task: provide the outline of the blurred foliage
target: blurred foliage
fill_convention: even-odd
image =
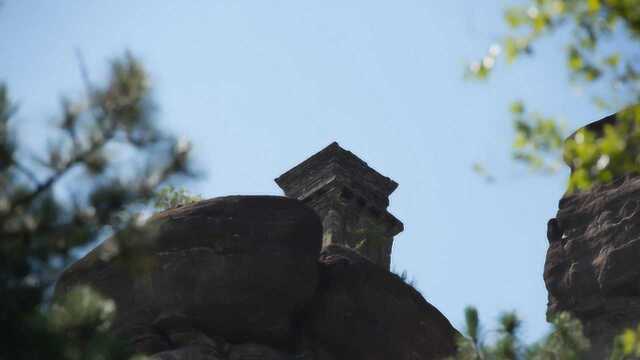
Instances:
[[[605,124],[599,131],[580,130],[566,142],[564,154],[566,162],[572,167],[573,171],[569,186],[570,190],[582,189],[587,188],[594,182],[608,182],[623,174],[635,174],[640,173],[640,106],[635,105],[617,113],[615,124]]]
[[[515,134],[513,153],[515,159],[524,163],[534,170],[546,172],[555,171],[563,158],[574,170],[569,183],[569,191],[582,190],[630,172],[638,172],[638,153],[634,143],[637,136],[635,132],[638,113],[636,106],[640,98],[640,0],[526,0],[523,4],[506,8],[504,18],[510,29],[507,35],[498,43],[491,45],[486,55],[481,59],[470,64],[466,72],[469,77],[481,80],[487,79],[502,57],[509,63],[523,57],[532,55],[537,42],[544,37],[556,35],[568,30],[570,35],[566,50],[566,64],[571,80],[584,85],[604,84],[611,87],[608,98],[594,97],[595,104],[612,112],[625,108],[625,119],[618,124],[613,124],[602,134],[584,130],[578,133],[579,139],[569,140],[566,153],[562,151],[562,141],[567,134],[555,118],[525,111],[524,103],[517,101],[512,106]]]
[[[156,209],[163,210],[169,209],[193,203],[202,200],[202,196],[190,194],[186,189],[177,189],[170,185],[160,189],[156,196],[155,205]]]
[[[491,183],[495,182],[495,178],[491,174],[485,167],[481,162],[476,162],[472,164],[472,169],[476,174],[484,179],[487,183]]]
[[[520,328],[522,323],[518,316],[512,312],[503,313],[499,318],[495,341],[490,344],[485,343],[483,330],[481,326],[477,310],[471,306],[465,309],[466,324],[463,337],[458,340],[458,353],[454,359],[459,360],[553,360],[578,360],[589,348],[589,343],[582,333],[582,327],[578,320],[572,319],[568,313],[561,313],[552,320],[552,328],[549,334],[539,341],[531,345],[526,345],[520,337]]]
[[[628,329],[626,330],[616,338],[611,357],[612,360],[619,360],[636,359],[640,358],[640,325],[635,329]]]
[[[464,335],[458,339],[458,352],[453,359],[458,360],[578,360],[584,358],[588,353],[591,346],[589,340],[584,336],[581,323],[566,312],[558,313],[551,321],[552,327],[549,333],[540,340],[530,345],[525,344],[520,335],[520,329],[522,322],[514,312],[503,313],[499,318],[494,341],[489,345],[483,340],[486,334],[480,323],[478,312],[474,307],[466,307],[465,312],[465,322]],[[635,329],[628,329],[614,339],[609,360],[627,360],[640,358],[640,326]]]
[[[115,304],[110,300],[104,298],[88,287],[76,287],[65,296],[52,305],[48,314],[48,330],[60,339],[62,346],[57,347],[60,352],[59,357],[66,359],[97,359],[128,358],[124,346],[108,333],[109,326],[115,315]]]
[[[94,87],[85,76],[86,98],[74,100],[64,98],[54,124],[47,132],[48,137],[39,141],[45,154],[30,151],[17,135],[17,109],[6,86],[0,83],[0,238],[0,310],[1,334],[0,359],[111,359],[130,358],[105,331],[116,309],[112,302],[86,288],[76,289],[50,305],[51,287],[61,270],[73,260],[79,248],[87,248],[112,233],[129,233],[141,225],[141,218],[133,214],[150,206],[158,189],[176,176],[192,176],[189,166],[189,144],[159,130],[154,119],[148,77],[140,63],[129,53],[111,63],[109,80],[102,86]],[[19,126],[35,125],[21,118]],[[114,247],[115,252],[128,250],[128,246]]]
[[[525,106],[522,102],[518,101],[511,104],[511,110],[515,132],[515,136],[513,144],[513,155],[514,159],[527,163],[533,171],[552,173],[556,171],[560,168],[562,159],[557,155],[562,152],[565,135],[564,127],[552,118],[546,117],[537,113],[527,113]]]

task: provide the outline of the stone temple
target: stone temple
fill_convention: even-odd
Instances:
[[[322,220],[323,230],[323,247],[333,244],[341,245],[356,250],[373,262],[389,269],[390,263],[393,237],[403,230],[403,224],[387,210],[390,194],[399,186],[396,182],[374,170],[352,153],[342,148],[335,142],[325,148],[277,178],[276,183],[283,189],[286,196],[300,201],[315,210]]]

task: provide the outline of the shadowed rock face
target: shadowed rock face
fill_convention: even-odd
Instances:
[[[455,353],[455,339],[458,333],[438,310],[427,302],[414,288],[406,284],[396,275],[374,264],[356,252],[340,246],[332,245],[324,249],[320,257],[320,283],[318,292],[311,307],[307,325],[310,337],[338,360],[357,359],[440,359]]]
[[[557,216],[549,221],[548,228],[549,247],[544,270],[544,280],[549,293],[548,316],[561,311],[569,311],[582,321],[593,346],[592,359],[603,359],[614,337],[627,327],[635,326],[640,319],[640,176],[626,176],[610,184],[598,186],[588,191],[567,195],[560,201]]]
[[[163,212],[151,219],[145,239],[126,239],[132,242],[139,240],[142,244],[135,249],[135,262],[145,264],[143,271],[131,267],[117,255],[105,261],[101,256],[115,239],[108,240],[65,271],[55,288],[57,297],[74,285],[88,284],[116,302],[118,313],[113,330],[130,340],[138,350],[148,352],[164,351],[170,341],[163,336],[174,327],[194,327],[209,336],[220,336],[231,342],[257,341],[270,344],[285,345],[293,336],[292,317],[314,294],[317,278],[317,255],[320,251],[322,231],[320,221],[314,212],[296,200],[281,197],[234,196],[213,199]]]
[[[348,249],[331,245],[319,259],[322,231],[319,216],[299,201],[281,197],[255,196],[232,196],[203,201],[157,214],[140,231],[121,235],[121,240],[109,239],[66,270],[57,283],[55,296],[60,297],[77,285],[89,285],[117,303],[117,316],[111,330],[128,343],[132,350],[152,355],[153,360],[293,360],[437,359],[453,353],[455,331],[446,319],[417,292],[393,274]]]

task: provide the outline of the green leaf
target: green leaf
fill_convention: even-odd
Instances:
[[[513,8],[508,8],[505,12],[504,16],[505,20],[510,27],[516,28],[522,25],[526,22],[526,15],[524,11],[520,8],[512,7]]]
[[[609,56],[608,56],[604,59],[604,63],[609,66],[612,67],[617,67],[620,62],[620,54],[618,53],[616,53]]]
[[[521,101],[515,101],[511,103],[510,108],[510,112],[515,115],[519,115],[523,114],[525,110],[524,103]]]
[[[576,71],[580,70],[583,67],[584,63],[583,59],[579,52],[575,47],[571,47],[569,51],[568,61],[568,65],[571,70]]]
[[[466,331],[467,335],[471,338],[473,342],[477,344],[479,341],[479,321],[478,312],[476,308],[470,306],[465,308],[464,313],[465,311]]]
[[[637,340],[636,333],[633,329],[626,329],[622,335],[622,340],[623,350],[624,354],[629,355],[633,354],[635,352],[636,344]]]

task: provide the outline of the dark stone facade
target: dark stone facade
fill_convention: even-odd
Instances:
[[[389,269],[390,263],[393,237],[403,230],[403,224],[387,211],[390,195],[399,185],[389,178],[380,174],[352,153],[342,148],[335,142],[277,178],[276,183],[283,189],[286,196],[300,200],[315,210],[322,220],[324,232],[323,237],[323,247],[333,244],[341,245],[355,250],[375,263]]]

